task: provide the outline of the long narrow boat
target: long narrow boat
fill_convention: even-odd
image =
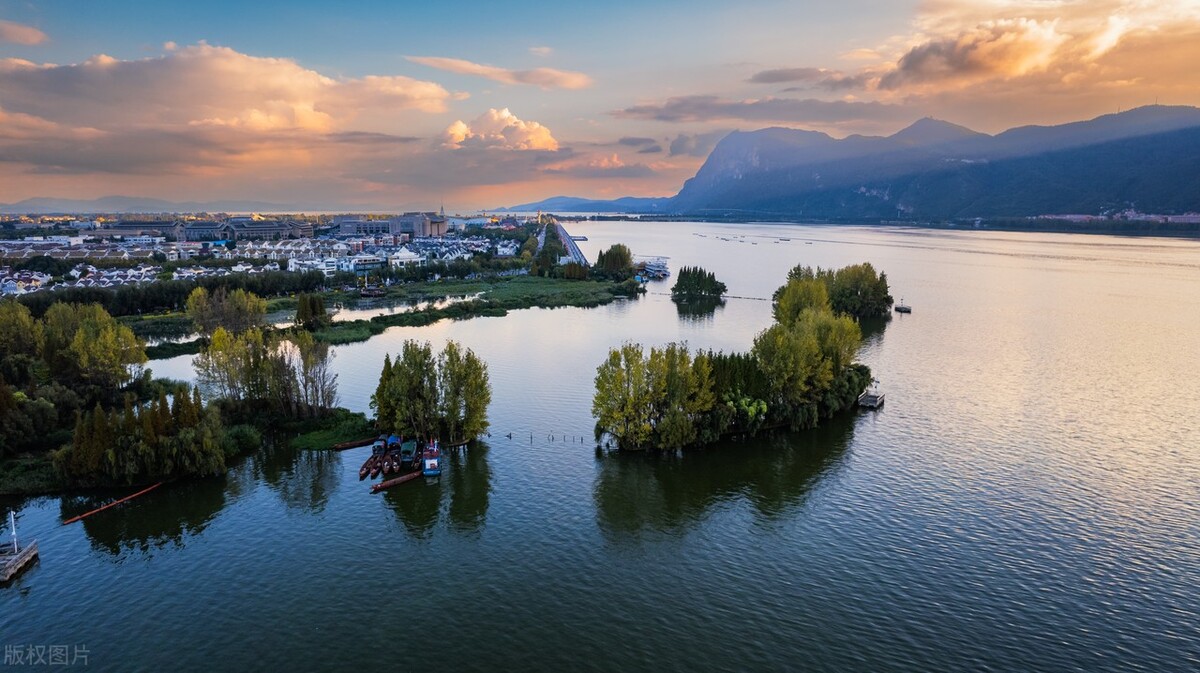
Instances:
[[[330,447],[333,451],[342,451],[369,445],[375,441],[375,436],[336,444]]]
[[[377,493],[389,488],[415,479],[422,475],[421,471],[417,470],[402,475],[398,477],[375,484],[371,488],[371,493]]]

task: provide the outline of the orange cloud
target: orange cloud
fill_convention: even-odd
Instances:
[[[892,71],[884,75],[878,83],[881,88],[888,89],[931,83],[939,85],[970,83],[999,77],[1009,78],[1047,69],[1051,65],[1058,50],[1069,38],[1058,31],[1058,22],[1019,18],[990,21],[949,37],[930,40],[914,47],[901,57]]]
[[[514,150],[536,150],[555,151],[559,149],[559,144],[548,128],[534,121],[525,121],[517,118],[507,107],[499,110],[492,108],[468,124],[460,120],[456,121],[445,130],[443,145],[448,148],[460,148],[465,146]]]
[[[359,78],[333,78],[303,67],[290,59],[254,57],[227,48],[202,44],[175,49],[159,57],[128,61],[100,55],[75,65],[38,64],[18,59],[0,59],[0,97],[7,109],[70,125],[87,125],[102,128],[210,126],[241,127],[260,131],[294,129],[324,132],[347,126],[360,110],[380,109],[443,112],[451,94],[438,84],[399,76],[371,76]]]
[[[34,27],[9,21],[0,20],[0,42],[9,42],[24,45],[37,45],[47,41],[48,37],[43,31]]]
[[[546,89],[582,89],[591,86],[593,80],[584,73],[545,68],[537,68],[530,70],[514,70],[476,63],[462,59],[439,57],[427,57],[409,56],[406,60],[430,67],[459,74],[478,76],[502,83],[534,85]]]

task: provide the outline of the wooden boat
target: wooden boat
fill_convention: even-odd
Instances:
[[[377,438],[373,437],[369,437],[367,438],[339,443],[332,446],[330,450],[341,451],[369,445]]]
[[[419,459],[419,449],[418,442],[414,440],[410,440],[401,444],[400,453],[400,470],[403,472],[413,469],[414,465]]]
[[[423,474],[419,471],[412,471],[392,479],[383,481],[371,487],[371,493],[377,493],[389,488],[415,479]]]

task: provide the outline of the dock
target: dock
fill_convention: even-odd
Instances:
[[[15,515],[10,511],[9,521],[12,538],[11,545],[6,543],[0,547],[0,584],[9,582],[35,561],[38,557],[37,540],[32,541],[24,546],[20,545],[16,534]]]
[[[872,382],[871,387],[863,392],[858,398],[858,406],[870,409],[877,409],[883,406],[885,398],[884,393],[880,392],[878,386],[879,381],[877,379]]]
[[[858,405],[861,407],[871,409],[879,409],[884,403],[885,396],[881,393],[872,392],[868,391],[861,394],[858,399]]]
[[[38,550],[36,541],[33,541],[14,552],[6,543],[0,553],[0,583],[6,583],[10,581],[38,558]]]

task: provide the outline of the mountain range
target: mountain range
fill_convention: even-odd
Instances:
[[[519,210],[660,213],[739,217],[783,216],[821,218],[942,218],[999,217],[1081,213],[1092,214],[1134,208],[1143,212],[1172,213],[1200,211],[1200,108],[1154,105],[1058,126],[1023,126],[993,136],[933,118],[922,119],[889,137],[853,135],[839,140],[820,132],[782,128],[730,133],[718,143],[698,171],[673,198],[598,201],[560,197],[514,207]]]

